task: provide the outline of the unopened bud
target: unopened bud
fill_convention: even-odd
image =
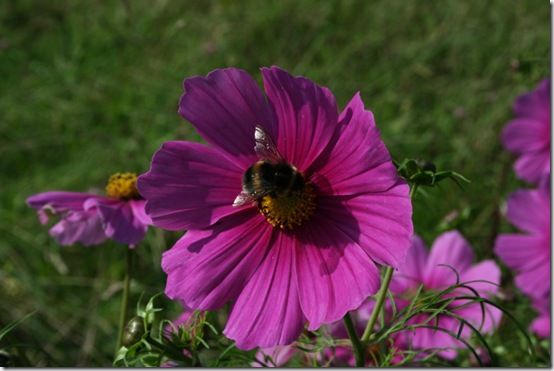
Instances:
[[[141,317],[136,316],[129,321],[125,328],[122,341],[122,346],[129,347],[138,342],[142,337],[145,332],[143,320]]]

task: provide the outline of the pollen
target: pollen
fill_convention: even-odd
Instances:
[[[116,173],[111,176],[108,181],[106,188],[106,194],[110,197],[126,200],[131,199],[136,199],[141,198],[136,185],[137,181],[137,175],[134,173],[126,172],[124,173]]]
[[[267,195],[260,200],[258,205],[260,212],[272,226],[291,230],[301,225],[312,216],[316,208],[316,198],[312,187],[308,183],[302,190],[298,190],[286,195],[275,197]]]

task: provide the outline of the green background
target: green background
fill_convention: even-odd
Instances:
[[[341,108],[357,90],[375,116],[383,138],[395,160],[407,157],[431,160],[441,169],[454,169],[473,181],[462,189],[447,181],[416,198],[414,216],[415,229],[429,244],[444,228],[458,227],[472,244],[479,259],[491,258],[494,238],[499,231],[510,229],[499,213],[506,195],[524,184],[516,179],[511,168],[514,159],[501,148],[499,132],[512,115],[511,104],[516,96],[529,90],[549,74],[550,10],[546,0],[340,1],[297,0],[285,1],[127,1],[0,1],[0,282],[0,327],[34,310],[39,311],[0,342],[0,348],[25,343],[28,362],[34,365],[110,366],[115,342],[126,247],[113,243],[92,247],[56,245],[24,200],[32,194],[49,190],[102,191],[109,174],[119,171],[146,172],[153,152],[165,141],[173,139],[199,139],[190,125],[176,114],[184,77],[205,74],[216,68],[230,66],[246,69],[260,82],[259,67],[274,64],[332,89]],[[137,252],[131,302],[132,307],[143,292],[147,297],[164,289],[165,277],[160,268],[160,256],[180,234],[151,230]],[[520,341],[508,323],[492,340],[506,365],[520,365],[525,359]],[[534,315],[526,300],[512,286],[509,271],[504,273],[504,304],[526,327]],[[460,216],[447,226],[442,221],[454,212]],[[168,317],[177,313],[178,306],[168,304]]]

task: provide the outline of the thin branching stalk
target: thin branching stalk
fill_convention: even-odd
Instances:
[[[123,290],[119,321],[119,325],[118,338],[116,352],[121,348],[123,336],[125,328],[127,311],[128,311],[129,293],[131,277],[133,249],[127,247],[126,256],[126,269],[124,278],[123,283]]]
[[[393,272],[393,268],[387,265],[385,272],[382,284],[376,298],[376,303],[366,327],[363,334],[361,338],[361,343],[367,343],[371,336],[374,327],[382,308],[385,301],[386,296],[392,277]]]
[[[360,341],[357,334],[351,318],[349,313],[346,313],[343,319],[346,328],[349,336],[351,340],[356,362],[356,367],[363,367],[365,363],[364,354],[364,346]]]

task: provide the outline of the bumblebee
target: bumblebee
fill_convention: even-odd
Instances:
[[[276,198],[289,195],[294,191],[298,191],[303,189],[305,185],[305,181],[303,176],[294,166],[284,162],[274,163],[264,160],[260,160],[248,168],[244,174],[242,182],[243,188],[248,194],[257,199],[266,195]]]
[[[286,162],[278,152],[275,145],[267,134],[257,125],[255,132],[255,150],[261,159],[248,168],[245,172],[242,179],[242,192],[238,195],[233,204],[235,206],[241,206],[251,202],[259,202],[264,196],[269,196],[275,199],[289,196],[294,192],[303,190],[306,185],[306,181],[302,173],[294,166]]]

